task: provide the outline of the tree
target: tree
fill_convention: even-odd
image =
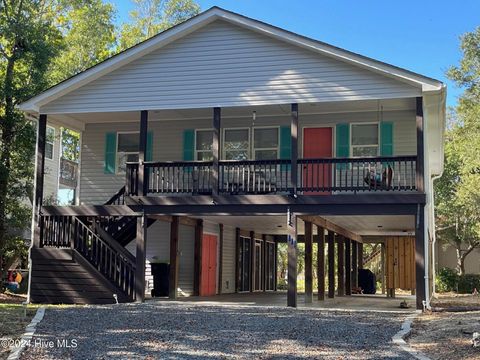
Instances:
[[[3,0],[0,6],[0,62],[0,216],[0,275],[3,275],[3,263],[7,248],[11,254],[12,245],[19,242],[31,219],[31,210],[27,200],[31,195],[32,191],[34,143],[34,127],[15,109],[16,105],[43,90],[48,84],[45,74],[52,58],[56,55],[60,44],[61,34],[53,25],[51,19],[56,10],[57,3],[53,1],[46,1]]]
[[[121,27],[119,39],[119,46],[118,50],[124,50],[134,45],[192,17],[200,12],[200,6],[193,0],[133,0],[136,8],[130,14],[131,22],[125,24]]]
[[[451,111],[446,137],[445,150],[445,167],[443,175],[435,184],[435,202],[439,240],[455,247],[457,256],[457,271],[459,275],[465,275],[465,259],[476,248],[480,248],[480,190],[478,184],[480,184],[480,27],[474,31],[461,37],[461,49],[464,55],[459,65],[451,67],[446,75],[464,89],[463,93],[456,108]]]

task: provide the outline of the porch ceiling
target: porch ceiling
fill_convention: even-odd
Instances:
[[[375,112],[381,109],[384,111],[407,110],[411,110],[415,109],[415,98],[399,98],[401,99],[375,100],[349,101],[323,102],[319,103],[299,104],[299,114],[317,114],[332,113],[355,112]],[[139,121],[139,112],[96,112],[94,113],[58,114],[49,115],[49,120],[65,123],[71,122],[84,124],[93,123],[120,122]],[[251,118],[254,110],[259,118],[263,116],[290,115],[290,104],[283,105],[253,106],[232,107],[222,108],[222,118]],[[154,121],[200,119],[212,119],[212,109],[208,108],[198,108],[196,109],[154,110],[149,112],[149,120]]]
[[[414,233],[414,217],[406,215],[394,216],[387,215],[383,216],[329,216],[324,218],[337,225],[357,234],[365,236],[368,235],[410,235]],[[278,235],[285,235],[287,230],[286,227],[286,216],[208,216],[202,218],[206,221],[210,221],[216,223],[222,223],[225,225],[233,227],[239,227],[243,230],[252,231],[259,233]],[[304,235],[304,221],[298,220],[298,233]],[[314,225],[314,234],[316,234],[316,228]]]

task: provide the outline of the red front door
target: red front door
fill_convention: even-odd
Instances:
[[[307,159],[330,158],[332,157],[332,127],[323,127],[321,128],[308,128],[304,129],[304,136],[303,141],[304,147],[303,154],[303,158]],[[331,165],[325,164],[306,164],[303,168],[303,187],[308,190],[303,193],[313,195],[330,194],[330,191],[326,191],[325,189],[331,186],[332,178]]]
[[[217,246],[217,235],[204,234],[202,241],[202,255],[200,291],[200,296],[210,296],[216,294],[216,280]]]

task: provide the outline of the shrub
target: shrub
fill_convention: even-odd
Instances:
[[[465,294],[471,294],[474,290],[476,287],[477,291],[480,291],[480,275],[474,274],[466,274],[464,275],[459,277],[458,284],[458,293]]]
[[[436,280],[436,290],[439,292],[444,292],[457,291],[458,281],[459,283],[459,277],[454,269],[447,268],[443,268],[437,273]]]

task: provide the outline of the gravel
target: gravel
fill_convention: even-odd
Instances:
[[[23,352],[22,359],[214,359],[304,359],[308,358],[345,359],[410,359],[411,357],[391,343],[392,336],[399,330],[406,315],[397,313],[333,311],[277,307],[228,305],[229,306],[153,301],[142,304],[122,304],[118,305],[57,308],[47,308],[44,319],[39,325],[31,345]]]

